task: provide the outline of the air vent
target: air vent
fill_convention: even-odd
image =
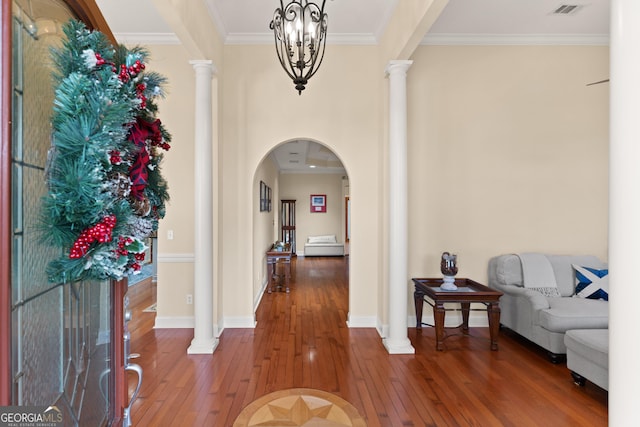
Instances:
[[[297,155],[300,153],[296,152],[289,152],[289,155]]]
[[[289,160],[289,163],[299,163],[299,160]]]
[[[582,7],[582,5],[573,5],[563,4],[556,8],[552,13],[552,14],[559,15],[572,15],[577,13]]]

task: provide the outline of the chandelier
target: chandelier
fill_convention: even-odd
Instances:
[[[326,41],[327,16],[324,12],[325,0],[323,0],[320,8],[315,3],[305,0],[291,0],[285,7],[282,0],[280,0],[280,7],[275,10],[273,19],[269,26],[274,32],[275,46],[281,66],[293,81],[296,89],[300,95],[308,81],[317,71],[323,59]]]

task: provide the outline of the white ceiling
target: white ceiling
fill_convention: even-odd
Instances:
[[[451,0],[438,20],[431,28],[431,33],[493,34],[506,35],[514,34],[539,35],[608,35],[609,29],[609,0],[457,0]],[[578,5],[573,14],[552,14],[562,5]]]
[[[320,173],[347,174],[342,163],[332,150],[316,142],[304,140],[298,140],[283,144],[275,148],[270,154],[272,159],[276,164],[279,170],[284,173],[294,173],[298,172],[311,173]]]
[[[610,0],[451,0],[423,40],[423,43],[468,44],[608,44]],[[325,7],[328,18],[327,43],[375,44],[380,38],[399,0],[327,0]],[[280,4],[280,0],[182,0],[187,1],[205,1],[213,21],[227,44],[258,43],[272,43],[273,36],[268,27],[274,11]],[[144,44],[152,40],[176,40],[172,30],[156,11],[153,0],[97,0],[98,5],[119,42]],[[316,163],[315,172],[327,171],[345,173],[334,154],[319,144],[304,141],[280,145],[271,156],[283,171],[310,170],[309,165]],[[577,5],[576,13],[565,15],[552,14],[562,5]]]
[[[609,14],[610,0],[450,0],[439,19],[435,22],[427,37],[441,37],[445,35],[512,36],[572,36],[607,37],[609,30]],[[375,43],[380,37],[399,0],[327,0],[325,8],[329,19],[328,42],[350,42]],[[254,41],[262,38],[266,42],[272,42],[272,35],[268,27],[275,9],[280,4],[280,0],[182,0],[206,2],[212,18],[227,43],[239,43],[244,40]],[[98,5],[114,33],[126,37],[137,34],[142,37],[146,34],[172,34],[173,32],[156,11],[153,0],[97,0]],[[565,16],[552,15],[553,11],[563,4],[579,5],[577,13]]]

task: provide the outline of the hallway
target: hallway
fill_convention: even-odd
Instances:
[[[471,337],[453,336],[445,341],[446,351],[436,353],[433,329],[425,327],[421,333],[410,325],[409,336],[416,351],[415,355],[388,355],[375,329],[347,329],[349,257],[331,258],[300,258],[296,262],[296,273],[290,293],[265,294],[256,313],[256,329],[226,329],[220,337],[220,344],[213,355],[187,355],[186,350],[193,336],[191,329],[153,329],[154,313],[141,311],[154,302],[153,292],[146,296],[133,298],[132,352],[142,355],[133,361],[144,368],[143,387],[132,411],[134,426],[212,426],[229,427],[244,407],[264,394],[292,387],[316,388],[333,393],[352,403],[366,419],[369,426],[480,425],[553,426],[607,426],[607,392],[588,383],[584,389],[574,385],[565,364],[549,364],[544,352],[516,337],[508,331],[501,331],[498,352],[489,351],[488,328],[472,328]]]

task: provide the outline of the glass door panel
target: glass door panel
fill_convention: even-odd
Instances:
[[[57,250],[42,244],[40,237],[43,232],[40,203],[47,190],[45,172],[51,132],[50,122],[54,97],[50,48],[61,43],[61,25],[73,16],[65,2],[58,0],[14,0],[12,6],[13,17],[12,36],[12,228],[13,232],[11,302],[12,338],[12,404],[28,406],[56,406],[63,414],[64,425],[106,425],[112,417],[110,399],[113,393],[111,366],[111,312],[112,288],[110,282],[49,283],[46,274],[47,263],[58,255]]]

